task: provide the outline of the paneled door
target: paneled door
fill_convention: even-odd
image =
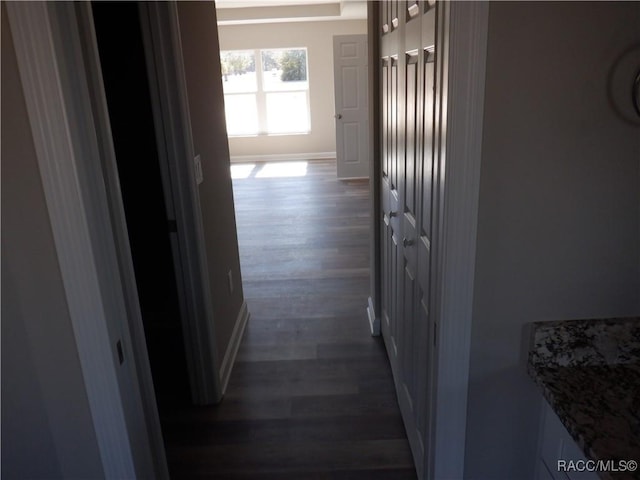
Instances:
[[[399,262],[401,245],[400,218],[398,211],[400,205],[399,196],[399,159],[402,154],[402,144],[398,135],[403,131],[399,123],[399,60],[397,55],[382,57],[382,80],[382,130],[381,134],[383,147],[381,180],[382,210],[382,273],[382,315],[381,328],[393,369],[398,354],[400,330],[401,326],[398,321],[400,288],[398,281]]]
[[[435,19],[435,9],[428,2],[382,2],[380,34],[381,137],[382,251],[382,331],[392,368],[399,403],[419,478],[427,478],[429,469],[430,400],[434,326],[430,315],[432,222],[434,163],[433,151]]]
[[[342,35],[333,37],[335,107],[337,178],[369,178],[368,118],[369,112],[368,100],[367,35]]]

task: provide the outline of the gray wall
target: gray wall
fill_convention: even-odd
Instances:
[[[2,339],[2,478],[103,478],[103,471],[72,330],[39,173],[10,31],[4,3],[2,9],[2,90],[1,94],[2,110],[1,150],[2,164],[2,325],[1,329]]]
[[[623,88],[616,84],[610,96],[610,80],[617,77],[612,65],[627,48],[640,45],[640,3],[556,3],[492,2],[490,7],[487,72],[470,375],[465,472],[465,478],[502,479],[531,478],[536,446],[540,394],[524,373],[523,325],[531,321],[640,314],[640,129],[617,114],[609,97],[622,96],[629,112],[631,75]]]
[[[205,235],[209,276],[211,284],[219,359],[222,360],[230,339],[243,299],[232,187],[229,163],[229,150],[226,133],[221,72],[215,10],[212,2],[177,2],[193,139],[195,153],[201,155],[204,182],[199,186],[200,202]],[[229,294],[227,275],[232,270],[234,289],[233,294]]]

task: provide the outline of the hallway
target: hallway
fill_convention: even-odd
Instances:
[[[368,251],[368,183],[361,181],[336,181],[334,160],[233,166],[234,189],[244,292],[251,315],[223,402],[218,407],[191,407],[163,418],[171,478],[286,479],[413,479],[415,472],[395,396],[390,369],[381,339],[371,337],[365,310],[369,288]]]

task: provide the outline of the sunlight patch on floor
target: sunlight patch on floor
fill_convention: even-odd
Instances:
[[[267,163],[256,173],[255,178],[295,177],[306,176],[308,162],[304,161],[297,162],[295,161],[289,161],[285,162],[279,162]]]
[[[249,177],[257,165],[254,164],[232,164],[230,168],[231,168],[231,179],[245,179]]]

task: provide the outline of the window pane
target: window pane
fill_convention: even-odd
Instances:
[[[309,131],[309,119],[307,95],[306,91],[294,92],[270,93],[266,94],[268,133],[300,133]]]
[[[231,135],[254,134],[258,134],[258,120],[256,98],[256,94],[234,94],[232,95],[225,95],[225,109],[227,129],[227,133]]]
[[[255,59],[254,52],[250,51],[223,51],[221,54],[221,63],[224,93],[253,92],[257,91],[257,85]]]
[[[303,90],[308,88],[307,63],[307,52],[305,48],[296,49],[262,50],[263,88],[266,91]]]

